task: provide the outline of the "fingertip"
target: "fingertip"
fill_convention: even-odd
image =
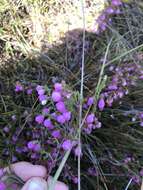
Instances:
[[[42,178],[38,177],[34,177],[30,179],[29,179],[25,184],[21,190],[47,190],[48,186],[46,181]]]
[[[47,174],[46,168],[44,166],[38,165],[34,165],[28,162],[17,162],[19,163],[12,164],[11,167],[12,172],[13,172],[18,176],[24,181],[26,181],[32,177],[38,177],[45,178]],[[7,171],[10,172],[10,171],[7,167]]]
[[[68,186],[64,183],[59,181],[57,181],[55,185],[55,189],[53,190],[69,190]],[[50,176],[48,179],[48,185],[50,186],[51,183],[53,179],[54,178]]]

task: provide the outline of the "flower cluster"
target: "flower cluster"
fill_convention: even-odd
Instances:
[[[82,129],[88,134],[89,134],[93,131],[92,130],[96,129],[101,128],[102,125],[101,122],[100,123],[97,117],[96,117],[94,113],[90,113],[92,114],[88,114],[86,118],[86,126]]]
[[[112,21],[112,18],[110,18],[114,15],[119,14],[121,13],[120,8],[121,5],[123,4],[121,0],[111,0],[111,2],[102,13],[98,18],[96,21],[98,25],[98,27],[97,34],[98,34],[106,30],[108,26]]]
[[[98,107],[101,112],[105,107],[105,106],[110,107],[114,104],[113,103],[122,98],[129,93],[129,88],[136,85],[136,81],[141,78],[143,70],[143,69],[140,65],[128,63],[123,64],[125,65],[119,66],[115,66],[117,67],[112,66],[109,68],[109,72],[111,72],[111,79],[108,85],[103,91],[100,95],[100,98],[98,102]]]
[[[42,114],[40,114],[35,117],[35,121],[39,124],[43,124],[46,128],[50,129],[50,130],[55,128],[54,124],[52,123],[56,122],[60,124],[64,124],[70,121],[72,116],[71,113],[66,106],[66,102],[70,97],[70,93],[66,92],[63,88],[61,83],[55,83],[53,93],[52,91],[51,96],[48,97],[48,96],[44,94],[45,92],[45,91],[43,86],[39,86],[35,89],[38,91],[39,99],[39,100],[42,104],[43,105],[47,104],[48,99],[50,101],[48,102],[53,102],[53,106],[54,110],[51,109],[53,108],[49,108],[45,107],[42,112]],[[42,97],[44,96],[46,98],[40,98],[42,95]],[[58,133],[59,132],[55,133],[58,134]],[[47,113],[47,117],[46,115]]]
[[[15,91],[16,93],[25,92],[25,90],[27,95],[32,95],[33,90],[31,86],[30,86],[27,88],[23,87],[25,86],[23,85],[18,81],[17,80],[15,87]]]
[[[10,117],[14,129],[9,125],[4,125],[2,132],[6,138],[12,130],[12,135],[6,139],[4,147],[5,147],[2,151],[2,157],[4,158],[11,155],[8,146],[9,143],[15,151],[11,157],[13,162],[19,160],[19,155],[26,159],[33,160],[34,163],[40,163],[42,158],[50,174],[53,169],[57,167],[57,160],[63,157],[65,151],[71,150],[72,157],[76,158],[78,156],[85,157],[84,152],[78,146],[77,136],[78,128],[78,121],[77,114],[79,111],[79,100],[76,92],[69,90],[65,83],[66,82],[59,83],[55,83],[52,89],[41,85],[31,85],[26,87],[20,82],[16,83],[15,91],[19,98],[23,98],[19,96],[20,92],[24,93],[28,99],[34,100],[34,105],[31,112],[28,104],[28,108],[21,113],[21,121],[25,121],[22,130],[19,126],[18,116],[14,112]],[[100,128],[102,126],[98,112],[103,111],[105,107],[111,107],[115,101],[119,100],[128,93],[129,87],[136,84],[137,79],[141,80],[143,75],[142,68],[138,65],[128,63],[124,63],[124,65],[118,66],[111,66],[108,71],[109,81],[106,87],[101,92],[97,105],[98,110],[94,109],[94,105],[96,107],[95,96],[85,97],[83,101],[83,124],[81,132],[85,136],[89,135]],[[75,183],[77,183],[77,178],[72,169],[65,168],[66,177],[70,179]],[[98,175],[94,168],[89,168],[87,173],[94,176]],[[141,113],[139,117],[142,124],[143,121],[143,117]],[[130,162],[130,159],[126,159],[125,162]]]
[[[38,85],[36,88],[36,90],[38,94],[38,98],[42,105],[46,105],[47,101],[47,97],[48,98],[46,94],[45,96],[45,90],[43,86]]]
[[[23,91],[23,85],[22,87],[21,83],[17,82],[15,86],[15,92],[19,92]]]

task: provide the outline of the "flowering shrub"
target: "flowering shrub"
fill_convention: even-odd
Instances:
[[[79,155],[84,158],[84,149],[82,153],[77,146],[78,120],[77,115],[79,107],[79,96],[78,92],[72,90],[63,82],[59,83],[55,83],[53,88],[49,88],[46,84],[45,86],[31,84],[33,85],[26,86],[19,82],[17,82],[15,86],[15,92],[16,102],[23,102],[23,96],[27,98],[26,102],[30,100],[33,104],[30,109],[29,106],[22,111],[22,125],[19,126],[18,115],[11,115],[11,119],[12,125],[8,125],[3,126],[2,133],[6,138],[3,149],[1,153],[2,157],[5,158],[10,155],[10,149],[13,148],[12,161],[13,162],[20,160],[19,155],[23,159],[32,161],[34,163],[44,163],[47,168],[48,166],[49,176],[58,165],[66,150],[72,150],[71,157],[76,157]],[[105,88],[101,91],[98,101],[95,96],[85,97],[83,104],[83,120],[82,133],[83,137],[91,134],[99,130],[102,126],[100,115],[100,112],[104,111],[108,107],[112,107],[115,102],[120,102],[118,101],[128,94],[131,87],[136,85],[137,80],[142,80],[142,75],[143,71],[141,66],[129,63],[125,63],[120,66],[110,66],[107,72],[108,76],[108,82]],[[74,182],[72,183],[77,183],[75,171],[71,169],[70,163],[66,163],[63,174],[65,176]],[[86,170],[87,174],[95,176],[99,174],[94,167],[89,166]],[[142,124],[142,114],[140,113],[139,117]],[[125,161],[126,165],[129,161],[126,157]],[[8,147],[10,143],[11,147]]]
[[[121,0],[111,0],[111,1],[104,10],[101,15],[100,15],[96,21],[98,24],[98,31],[97,29],[96,33],[99,34],[104,31],[108,28],[108,24],[109,26],[112,22],[112,16],[116,15],[121,14],[121,12],[120,8],[122,4],[123,4]]]
[[[143,174],[143,170],[139,164],[140,154],[137,147],[142,145],[140,141],[136,143],[134,136],[129,134],[134,133],[133,128],[128,125],[128,114],[131,124],[139,123],[141,130],[143,125],[143,114],[142,110],[133,110],[125,112],[122,117],[117,109],[119,117],[113,114],[120,105],[121,107],[125,97],[130,96],[130,92],[137,87],[139,81],[143,80],[143,68],[140,64],[129,62],[122,62],[117,65],[112,65],[104,71],[107,78],[105,86],[100,88],[99,93],[92,89],[92,94],[83,97],[83,118],[81,132],[82,149],[79,149],[77,136],[79,127],[78,115],[79,111],[79,92],[67,85],[64,81],[60,82],[56,82],[51,86],[50,82],[38,85],[33,82],[27,83],[21,79],[12,86],[12,96],[7,96],[0,100],[0,109],[2,116],[0,114],[0,161],[8,162],[6,161],[14,162],[23,160],[32,162],[32,163],[45,165],[48,169],[49,175],[53,175],[60,163],[66,151],[71,150],[71,154],[64,167],[61,177],[65,180],[72,182],[70,185],[78,183],[77,170],[77,156],[81,157],[82,170],[83,176],[91,180],[91,176],[97,180],[97,185],[101,184],[109,181],[109,185],[109,189],[116,189],[118,186],[117,182],[124,177],[125,180],[131,180],[136,184],[140,184]],[[99,32],[103,32],[111,22],[112,16],[121,13],[120,9],[123,4],[121,0],[112,0],[97,21],[99,24]],[[82,47],[82,41],[80,36],[71,34],[72,42],[75,47],[67,47],[71,55],[72,60],[69,67],[73,72],[75,68],[80,67]],[[85,53],[87,53],[92,46],[91,42],[87,40],[85,44]],[[6,184],[0,181],[0,189],[7,189]],[[115,185],[110,184],[110,177],[115,178]],[[2,168],[0,170],[0,178],[5,175]],[[118,122],[127,125],[121,131],[122,126]],[[125,146],[125,140],[129,147],[129,150]],[[13,189],[16,189],[16,184],[13,184]],[[123,123],[125,118],[127,123]],[[118,150],[115,149],[117,144]],[[138,132],[141,137],[141,132]],[[134,144],[130,142],[135,141]],[[87,185],[84,179],[85,184]]]

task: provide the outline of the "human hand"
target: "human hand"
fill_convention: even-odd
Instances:
[[[17,162],[19,163],[12,164],[10,168],[12,169],[10,170],[25,182],[25,183],[21,190],[48,190],[48,184],[51,182],[52,178],[53,177],[49,177],[47,180],[47,172],[45,167],[38,165],[34,165],[30,163],[26,162]],[[63,183],[58,181],[55,185],[55,190],[68,190],[68,187]],[[4,171],[5,172],[10,173],[10,172],[9,168],[5,168]],[[19,190],[21,189],[16,189]],[[4,178],[3,179],[4,181]]]

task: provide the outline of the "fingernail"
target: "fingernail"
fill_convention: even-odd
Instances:
[[[37,180],[31,180],[28,185],[28,186],[27,190],[46,190],[45,185],[46,184],[41,181]]]

